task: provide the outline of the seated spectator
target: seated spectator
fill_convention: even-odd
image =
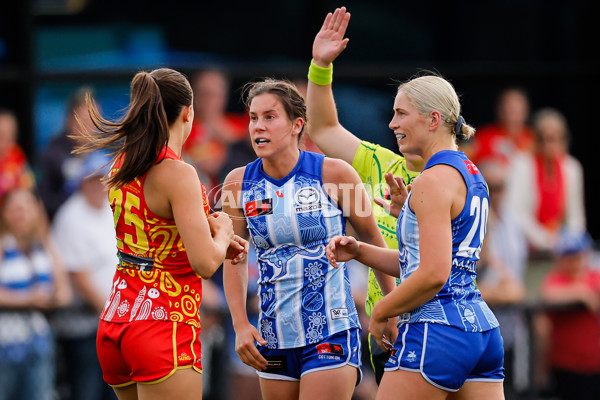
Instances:
[[[532,130],[527,124],[530,110],[528,97],[523,89],[516,87],[508,87],[502,91],[498,97],[496,105],[496,122],[479,127],[471,142],[461,145],[461,148],[474,163],[478,164],[488,158],[502,159],[507,164],[517,152],[529,152],[533,151],[534,134]]]
[[[64,374],[62,381],[66,384],[60,387],[66,399],[84,399],[89,400],[116,399],[114,392],[103,380],[101,370],[96,351],[96,335],[100,314],[109,295],[118,260],[114,249],[116,245],[113,216],[107,199],[108,193],[107,187],[101,180],[108,172],[109,157],[100,152],[85,154],[78,173],[72,177],[77,180],[78,190],[59,208],[53,223],[53,233],[73,285],[75,295],[73,301],[67,306],[53,313],[51,320],[61,352],[59,366]]]
[[[585,231],[563,231],[555,249],[556,260],[552,269],[545,278],[542,287],[542,298],[549,308],[548,315],[551,327],[547,361],[552,372],[553,380],[560,399],[572,399],[583,400],[600,398],[600,271],[590,265],[591,239]]]
[[[71,298],[71,290],[59,257],[48,235],[45,220],[46,216],[40,201],[31,190],[18,188],[6,193],[0,209],[1,234],[0,239],[0,400],[50,400],[54,398],[54,346],[50,327],[43,312],[67,304]]]
[[[560,112],[551,108],[546,108],[537,112],[532,119],[536,137],[534,154],[521,153],[515,156],[511,166],[507,200],[515,211],[532,251],[538,254],[550,253],[555,246],[557,234],[562,229],[581,230],[586,228],[584,205],[583,170],[579,161],[568,153],[569,133],[566,120]]]
[[[0,198],[2,198],[6,193],[15,188],[32,188],[35,182],[34,176],[29,167],[25,154],[17,142],[18,128],[17,118],[13,112],[9,110],[0,108]]]
[[[71,95],[67,107],[66,125],[63,131],[52,139],[48,146],[42,153],[36,166],[39,176],[39,191],[51,221],[58,209],[77,188],[76,183],[82,156],[70,153],[76,145],[81,144],[84,139],[81,134],[84,131],[92,132],[95,128],[89,116],[86,103],[86,95],[92,93],[92,89],[88,87],[81,87]],[[72,136],[80,136],[76,139]]]

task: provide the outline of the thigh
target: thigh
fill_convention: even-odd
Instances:
[[[399,369],[391,371],[387,369],[383,375],[375,400],[386,400],[388,399],[403,400],[426,399],[431,400],[442,400],[447,398],[448,392],[445,391],[433,385],[425,379],[421,373],[417,371],[409,371]]]
[[[267,379],[260,377],[260,387],[263,400],[297,400],[299,397],[300,382],[296,380],[293,381],[289,380]]]
[[[115,394],[119,400],[138,400],[137,385],[133,384],[132,384],[128,386],[118,387],[113,388]]]
[[[322,370],[307,374],[302,377],[300,383],[300,393],[298,398],[301,400],[350,400],[353,394],[359,372],[356,367],[345,364],[345,366],[333,369]]]
[[[137,383],[137,395],[139,400],[162,400],[166,399],[189,400],[197,400],[202,399],[202,374],[191,368],[177,370],[166,379],[158,383],[149,384],[145,383]]]
[[[491,400],[504,400],[504,390],[502,382],[489,382],[473,381],[471,382],[465,382],[458,392],[451,393],[448,397],[449,400],[476,400],[480,399]]]

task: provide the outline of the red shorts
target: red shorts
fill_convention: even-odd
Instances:
[[[170,377],[177,369],[192,368],[201,373],[201,345],[199,335],[199,329],[189,324],[166,321],[135,321],[131,323],[113,323],[100,320],[97,338],[97,351],[104,379],[110,386],[119,387],[129,385],[136,382],[151,383],[158,383]]]

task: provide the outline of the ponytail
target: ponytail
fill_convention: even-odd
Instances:
[[[192,92],[188,81],[181,73],[167,68],[162,68],[149,72],[140,72],[135,75],[131,83],[131,97],[127,113],[121,121],[113,122],[105,119],[101,116],[95,103],[88,94],[86,100],[89,114],[93,123],[99,132],[95,133],[86,132],[85,136],[89,139],[89,143],[76,149],[79,153],[96,149],[106,148],[110,150],[114,156],[111,162],[118,159],[122,161],[119,170],[107,179],[107,183],[112,187],[120,187],[143,175],[155,164],[169,140],[169,127],[178,117],[182,108],[192,104]]]

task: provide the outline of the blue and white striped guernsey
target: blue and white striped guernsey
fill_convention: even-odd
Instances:
[[[251,237],[256,247],[259,265],[259,295],[260,306],[259,329],[269,348],[276,349],[297,348],[317,342],[332,334],[360,326],[345,264],[341,262],[338,270],[330,266],[325,255],[325,247],[334,235],[345,235],[345,221],[341,210],[327,194],[323,187],[322,170],[324,155],[301,151],[298,163],[288,175],[281,179],[274,179],[263,172],[261,158],[246,166],[242,188],[242,205]]]
[[[465,206],[459,215],[452,222],[452,264],[450,276],[441,291],[429,301],[421,306],[399,317],[399,322],[418,323],[430,322],[453,326],[468,332],[482,332],[490,330],[498,326],[498,321],[486,303],[482,300],[480,291],[476,288],[476,266],[485,234],[489,208],[489,198],[486,183],[476,166],[462,152],[445,150],[434,154],[424,168],[427,169],[439,164],[445,164],[456,168],[462,175],[467,187],[467,194]],[[402,282],[420,266],[419,240],[420,235],[416,216],[409,206],[410,193],[398,218],[397,233],[399,248],[400,274]]]

